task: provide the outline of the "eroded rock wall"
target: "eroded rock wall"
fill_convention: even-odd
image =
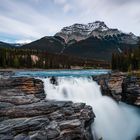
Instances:
[[[83,103],[75,103],[63,101],[45,100],[46,95],[44,93],[43,82],[40,80],[32,78],[14,78],[2,79],[1,77],[0,82],[0,140],[28,140],[89,140],[93,139],[91,132],[91,124],[94,120],[95,115],[94,114],[91,107],[86,105]]]

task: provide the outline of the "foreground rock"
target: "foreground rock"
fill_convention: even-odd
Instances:
[[[110,74],[102,75],[94,77],[93,76],[93,80],[97,81],[100,86],[101,86],[101,90],[103,94],[103,95],[107,95],[111,97],[117,101],[122,101],[129,104],[133,105],[140,106],[140,78],[138,77],[133,76],[129,76],[125,73],[117,72],[119,73],[114,73]]]
[[[32,78],[12,78],[8,79],[1,79],[0,82],[0,140],[52,140],[88,140],[92,139],[92,135],[90,129],[91,124],[94,120],[94,114],[91,107],[86,105],[83,103],[76,103],[61,101],[51,101],[45,100],[45,96],[43,88],[43,82],[39,80]]]
[[[31,78],[12,78],[8,79],[1,79],[0,82],[0,102],[3,102],[0,106],[9,103],[12,105],[18,105],[29,104],[37,102],[44,98],[45,98],[45,96],[43,86],[43,82],[39,80]]]

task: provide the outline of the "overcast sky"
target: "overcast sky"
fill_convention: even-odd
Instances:
[[[38,39],[44,36],[54,35],[57,32],[64,26],[68,26],[75,23],[87,23],[92,22],[98,20],[104,21],[109,27],[113,28],[117,28],[125,32],[132,32],[137,35],[140,35],[140,0],[0,0],[0,41],[15,42],[21,43],[24,42],[28,42],[32,40]]]

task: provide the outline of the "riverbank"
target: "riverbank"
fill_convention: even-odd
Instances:
[[[16,69],[12,68],[4,69],[0,68],[0,72],[11,72],[24,71],[45,71],[58,70],[58,71],[65,70],[97,70],[101,69],[102,71],[102,68],[98,68],[94,69],[95,68],[91,69],[93,68],[82,68],[78,67],[76,68],[72,67],[71,69],[40,69],[36,68],[32,69],[34,68],[29,69],[31,68],[21,69]],[[105,70],[110,70],[111,72],[111,69],[107,69]]]

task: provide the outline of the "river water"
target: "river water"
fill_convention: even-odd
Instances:
[[[91,105],[96,116],[95,121],[92,125],[92,128],[94,134],[95,132],[98,138],[102,138],[104,140],[135,140],[138,135],[140,135],[140,111],[138,108],[122,103],[117,104],[115,101],[108,97],[104,96],[102,96],[100,89],[100,87],[96,82],[92,80],[91,75],[97,75],[104,74],[110,72],[107,70],[87,70],[79,71],[77,70],[73,71],[67,70],[65,71],[38,71],[34,72],[30,71],[22,72],[18,72],[17,71],[16,76],[24,76],[37,77],[42,79],[44,83],[44,85],[45,91],[47,95],[47,99],[61,100],[77,102],[83,102],[87,104],[87,105]],[[57,84],[53,84],[50,82],[51,76],[56,76]]]

